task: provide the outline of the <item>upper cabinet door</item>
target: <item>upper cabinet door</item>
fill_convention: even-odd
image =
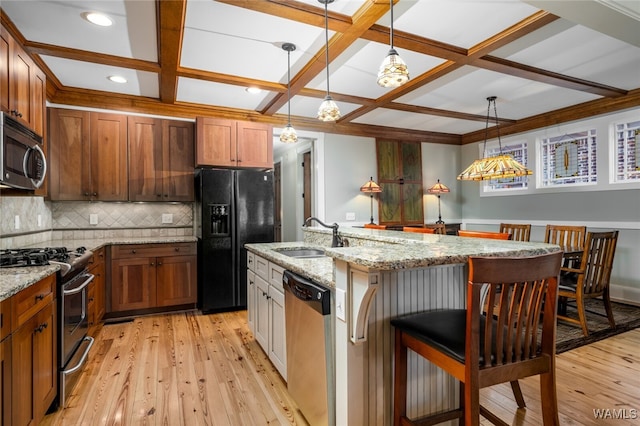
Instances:
[[[196,166],[220,166],[235,167],[237,164],[237,150],[236,146],[237,140],[236,121],[230,120],[199,117],[196,120]]]
[[[128,173],[127,150],[127,116],[118,114],[98,113],[91,112],[91,174],[92,198],[104,201],[128,201]]]
[[[273,168],[273,149],[272,126],[258,123],[238,121],[237,124],[237,163],[238,167],[265,168]]]
[[[194,127],[193,123],[189,122],[169,120],[164,120],[162,127],[163,153],[163,198],[167,201],[194,201]]]
[[[8,32],[4,28],[0,26],[0,109],[8,112],[10,105],[9,101],[10,97],[9,92],[9,79],[10,67],[9,65],[11,61],[10,56],[10,41]]]
[[[163,201],[162,174],[163,155],[162,132],[162,120],[144,117],[130,116],[128,120],[128,140],[129,162],[131,166],[129,170],[129,200],[134,201]]]

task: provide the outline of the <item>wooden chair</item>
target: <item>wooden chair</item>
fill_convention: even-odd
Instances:
[[[510,233],[512,236],[511,240],[520,241],[530,241],[531,224],[516,224],[500,223],[499,233]]]
[[[559,245],[564,248],[571,247],[569,248],[583,249],[585,244],[586,232],[586,226],[549,225],[547,225],[545,231],[545,237],[544,242]]]
[[[380,225],[368,223],[364,225],[364,228],[373,229],[384,230],[387,228],[386,225]]]
[[[487,238],[492,239],[507,240],[511,240],[511,234],[507,233],[496,232],[484,231],[459,230],[458,230],[458,236],[463,237]]]
[[[447,234],[446,229],[446,225],[443,223],[438,223],[434,224],[426,224],[425,227],[428,228],[433,229],[435,230],[435,234],[445,235]]]
[[[605,232],[587,233],[585,247],[578,266],[574,268],[562,268],[563,272],[568,272],[561,275],[560,280],[559,296],[563,304],[566,299],[575,299],[579,319],[567,317],[564,311],[557,315],[559,319],[580,325],[585,337],[589,334],[587,324],[584,303],[585,299],[602,297],[610,327],[615,329],[615,323],[610,302],[609,287],[610,277],[617,243],[618,231]]]
[[[430,234],[435,234],[435,229],[430,228],[414,227],[405,226],[404,228],[403,226],[403,232],[423,233]]]
[[[406,417],[407,353],[409,348],[461,381],[461,408],[421,419],[420,424],[434,424],[457,418],[464,419],[464,425],[479,425],[480,414],[495,424],[507,424],[479,404],[479,389],[503,382],[517,382],[518,379],[540,374],[540,390],[544,425],[559,425],[555,377],[555,346],[558,278],[563,253],[557,252],[531,257],[469,257],[469,276],[466,309],[433,310],[394,319],[390,322],[395,328],[394,425],[416,424]],[[487,298],[499,307],[495,316],[482,315],[480,302],[483,286],[488,286]]]

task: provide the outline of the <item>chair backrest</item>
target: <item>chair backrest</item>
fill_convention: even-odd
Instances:
[[[373,229],[385,230],[387,228],[386,225],[380,225],[368,223],[364,225],[364,228]]]
[[[435,233],[435,229],[430,228],[414,227],[403,227],[403,232],[423,233],[429,234],[433,234]]]
[[[595,297],[600,295],[608,288],[614,259],[618,235],[618,230],[606,232],[588,232],[587,234],[585,246],[579,269],[577,285],[581,287],[584,295]]]
[[[507,233],[484,231],[459,230],[458,230],[458,236],[463,237],[487,238],[492,239],[507,240],[511,239],[511,234]]]
[[[426,224],[425,227],[428,228],[433,229],[435,230],[435,234],[446,235],[446,225],[443,223],[438,223],[434,224]]]
[[[500,223],[499,233],[510,233],[512,236],[511,240],[520,241],[530,241],[531,224],[516,224]]]
[[[545,236],[544,242],[559,245],[564,248],[583,249],[585,245],[586,231],[586,226],[549,225],[546,225]]]
[[[562,260],[562,251],[531,257],[470,257],[467,306],[467,334],[466,338],[467,362],[471,359],[478,359],[480,369],[531,360],[544,354],[553,357],[555,353],[555,332],[557,313],[557,305],[558,277]],[[493,314],[480,321],[482,313],[480,305],[483,289],[488,287],[486,298],[488,305],[494,307]],[[480,353],[479,348],[483,348],[484,353]]]

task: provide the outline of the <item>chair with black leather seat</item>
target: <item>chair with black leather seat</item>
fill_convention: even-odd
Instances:
[[[518,224],[500,223],[499,233],[508,233],[512,235],[511,240],[518,241],[530,241],[531,224]]]
[[[586,299],[602,297],[610,328],[615,328],[615,322],[612,311],[609,293],[609,284],[617,242],[618,230],[607,232],[588,232],[582,256],[576,268],[562,267],[563,273],[560,278],[559,296],[563,305],[566,299],[575,299],[578,313],[578,319],[573,318],[566,315],[566,310],[562,310],[557,318],[581,326],[584,336],[589,335],[584,303]]]
[[[394,411],[394,425],[434,424],[457,418],[463,419],[464,425],[479,425],[481,414],[495,424],[507,425],[503,421],[479,405],[479,392],[481,388],[540,374],[540,390],[544,425],[559,425],[555,377],[555,348],[558,278],[562,257],[562,251],[531,257],[470,257],[466,309],[433,310],[394,319],[390,322],[395,328]],[[407,356],[408,348],[444,370],[460,381],[461,408],[421,418],[419,423],[406,417]],[[484,286],[488,286],[487,299],[498,308],[492,316],[484,316],[481,307],[481,295]]]

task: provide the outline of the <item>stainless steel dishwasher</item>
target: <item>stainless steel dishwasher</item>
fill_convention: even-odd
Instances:
[[[283,273],[283,285],[285,292],[285,317],[287,360],[287,386],[290,394],[311,426],[335,425],[335,386],[331,316],[331,290],[289,271]]]

